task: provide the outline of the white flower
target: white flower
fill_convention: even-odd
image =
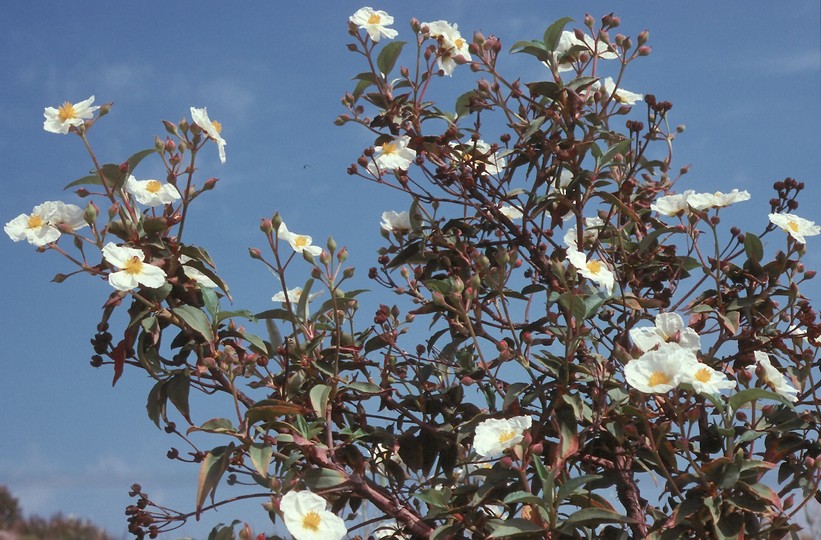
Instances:
[[[726,194],[721,192],[709,193],[692,193],[688,195],[687,200],[690,207],[696,210],[703,210],[709,208],[718,208],[725,207],[733,203],[738,202],[745,201],[750,199],[750,194],[746,191],[740,191],[734,188],[733,191]]]
[[[699,350],[701,345],[699,336],[693,329],[686,326],[681,316],[676,313],[659,313],[656,318],[654,327],[644,327],[634,328],[629,331],[629,335],[639,349],[645,352],[667,343],[672,343],[686,349]]]
[[[44,110],[44,130],[51,133],[68,134],[70,127],[77,127],[83,124],[85,120],[93,117],[93,113],[100,108],[97,106],[91,106],[94,101],[95,97],[91,97],[81,102],[74,104],[67,101],[62,104],[59,108],[47,107]]]
[[[376,167],[373,162],[368,165],[368,169],[372,174],[376,175],[378,170],[401,169],[407,169],[411,163],[416,159],[416,152],[407,146],[410,141],[410,136],[404,136],[375,147],[376,153],[374,158]]]
[[[508,204],[506,204],[499,207],[499,211],[510,220],[522,219],[523,213],[520,209]]]
[[[349,19],[352,23],[356,24],[359,28],[365,30],[374,42],[379,42],[383,36],[389,39],[395,38],[399,32],[385,27],[394,23],[394,18],[384,11],[378,10],[374,10],[370,7],[363,7],[356,11]]]
[[[782,213],[772,213],[768,215],[771,222],[785,231],[797,241],[805,245],[805,236],[813,236],[821,233],[821,228],[812,221],[800,217],[792,214]]]
[[[108,277],[109,284],[116,289],[122,291],[129,291],[141,285],[151,288],[161,287],[166,281],[166,273],[160,268],[144,262],[145,255],[142,250],[123,246],[118,246],[110,241],[102,250],[105,260],[114,266],[120,268],[120,271],[110,273]]]
[[[190,110],[193,121],[212,139],[218,144],[218,149],[220,161],[224,164],[226,162],[225,147],[227,143],[220,135],[222,127],[219,122],[210,120],[207,112],[207,108],[199,108],[191,107]]]
[[[661,197],[651,204],[650,208],[660,214],[667,216],[677,216],[689,213],[689,207],[688,198],[695,193],[693,190],[686,190],[685,192],[678,194]]]
[[[790,384],[788,380],[776,367],[771,364],[768,354],[761,351],[755,351],[754,355],[757,363],[762,369],[763,373],[761,380],[774,391],[780,394],[790,401],[795,403],[798,399],[797,395],[798,390]]]
[[[665,393],[679,385],[684,373],[684,368],[688,363],[697,362],[694,351],[672,344],[665,343],[657,349],[647,352],[637,359],[629,361],[624,369],[625,379],[629,385],[645,393]]]
[[[532,418],[528,416],[519,416],[508,419],[487,419],[476,426],[473,447],[479,455],[485,457],[494,457],[500,455],[507,449],[521,442],[524,435],[524,431],[530,428],[532,424]]]
[[[481,163],[484,169],[484,174],[497,175],[504,169],[506,162],[503,157],[499,157],[498,153],[490,154],[491,150],[491,145],[480,139],[475,141],[470,141],[464,144],[457,141],[453,141],[449,144],[454,150],[455,157],[459,159],[472,167],[477,163]]]
[[[557,70],[560,72],[568,71],[573,69],[573,63],[578,57],[577,51],[573,51],[574,54],[570,54],[572,47],[580,47],[586,50],[587,54],[593,54],[595,40],[590,36],[585,34],[583,40],[578,39],[573,31],[563,31],[556,48],[553,53],[554,63],[557,64]],[[598,57],[602,59],[612,59],[617,58],[617,54],[611,51],[609,46],[601,40],[595,46],[595,52]]]
[[[643,101],[643,95],[635,93],[619,88],[617,89],[614,81],[612,77],[606,77],[603,83],[603,86],[608,95],[614,96],[618,102],[628,105],[632,105],[639,101]],[[595,88],[598,85],[594,84]]]
[[[313,256],[318,256],[323,252],[321,247],[312,245],[312,237],[306,235],[302,235],[290,232],[284,222],[282,222],[279,227],[277,234],[278,238],[287,241],[295,252],[300,253],[306,251]]]
[[[31,244],[40,247],[56,241],[62,235],[57,227],[60,224],[66,224],[74,230],[87,226],[83,214],[83,210],[74,204],[66,204],[60,201],[47,201],[33,208],[32,214],[22,214],[5,224],[4,230],[13,241],[17,242],[25,239]]]
[[[280,502],[280,509],[283,515],[283,520],[290,534],[297,540],[341,540],[348,532],[342,519],[333,513],[326,510],[326,501],[320,496],[306,490],[298,492],[290,491],[283,496]]]
[[[184,255],[180,255],[179,260],[183,267],[184,274],[190,279],[202,287],[211,288],[217,288],[218,284],[212,280],[212,279],[196,268],[185,264],[193,259]]]
[[[380,225],[383,230],[396,233],[405,233],[412,229],[409,214],[407,211],[398,212],[392,211],[384,211],[381,216],[381,221]]]
[[[567,249],[567,258],[572,265],[576,268],[581,275],[595,282],[606,289],[608,294],[612,293],[615,283],[615,277],[611,270],[604,263],[597,259],[593,258],[588,260],[585,254],[577,250],[572,246]]]
[[[725,374],[710,367],[703,363],[692,361],[684,364],[682,372],[681,382],[691,384],[696,392],[716,395],[725,389],[729,390],[735,388],[737,384],[736,381],[729,380]]]
[[[593,217],[584,219],[585,228],[583,232],[583,240],[585,243],[595,241],[598,237],[599,231],[604,225],[604,221],[597,217]],[[568,229],[564,236],[564,241],[567,246],[575,250],[578,250],[578,236],[576,228],[575,227]]]
[[[300,287],[296,287],[291,289],[287,290],[287,299],[292,304],[298,304],[304,290]],[[272,301],[277,302],[286,303],[286,294],[284,291],[280,291],[272,297]],[[308,302],[312,301],[315,298],[322,294],[322,290],[308,295]]]
[[[150,207],[154,207],[171,203],[182,198],[176,187],[171,184],[163,184],[159,181],[153,179],[141,181],[136,179],[133,175],[129,175],[125,186],[127,191],[133,195],[139,203]]]
[[[434,38],[441,38],[441,46],[437,55],[437,66],[447,75],[451,77],[459,58],[462,62],[467,62],[472,59],[469,50],[469,44],[459,33],[457,24],[452,25],[442,20],[422,24],[428,27],[430,36]]]

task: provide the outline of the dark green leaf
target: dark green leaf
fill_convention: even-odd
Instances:
[[[749,232],[745,234],[744,246],[745,252],[749,260],[755,263],[759,263],[763,257],[763,246],[761,241],[758,236]]]
[[[205,313],[198,308],[188,305],[183,305],[172,309],[173,313],[178,316],[193,330],[201,335],[209,342],[214,340],[214,334],[210,323]]]
[[[190,379],[187,372],[179,372],[167,380],[166,390],[168,397],[177,409],[186,419],[190,421],[189,401]]]
[[[733,411],[737,411],[744,404],[748,402],[760,399],[768,399],[778,401],[792,407],[792,403],[783,396],[775,392],[761,388],[750,388],[748,389],[742,390],[732,395],[729,399],[729,404]]]
[[[165,385],[166,381],[158,381],[152,388],[148,395],[146,408],[148,416],[155,424],[160,429],[160,418],[166,419],[166,404],[167,396],[165,390]]]
[[[215,448],[208,453],[203,460],[200,468],[196,500],[197,517],[198,519],[206,498],[210,495],[213,503],[217,486],[221,478],[228,468],[230,458],[233,452],[234,444],[226,446],[222,446]]]
[[[560,525],[560,529],[566,530],[571,527],[584,526],[593,526],[609,522],[627,523],[633,521],[629,518],[615,511],[598,508],[584,508],[574,513]]]
[[[541,538],[544,534],[544,529],[540,526],[527,519],[517,518],[504,520],[496,520],[491,534],[488,538],[513,538],[518,537]]]
[[[386,78],[393,68],[400,54],[405,43],[401,41],[392,41],[383,47],[378,56],[377,61],[377,67]]]
[[[557,49],[563,30],[568,23],[573,22],[573,19],[569,17],[564,17],[551,24],[545,31],[543,37],[543,43],[546,49],[550,51],[554,51]]]
[[[271,445],[259,443],[255,443],[249,446],[248,452],[253,465],[259,474],[266,478],[268,477],[268,470],[273,452],[273,448]]]
[[[303,478],[307,486],[313,491],[319,491],[336,487],[350,480],[343,472],[327,469],[310,469],[305,474]]]
[[[320,418],[325,418],[325,415],[331,390],[331,387],[323,384],[317,384],[310,390],[309,395],[314,410]]]

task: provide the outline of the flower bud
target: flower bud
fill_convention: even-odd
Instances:
[[[644,45],[640,47],[639,47],[637,51],[638,56],[647,56],[651,53],[652,49],[650,46]]]
[[[262,232],[267,235],[268,234],[272,233],[274,228],[272,223],[271,220],[264,218],[260,220],[260,225],[259,227]]]
[[[343,278],[345,279],[349,279],[353,277],[355,272],[355,268],[351,267],[349,268],[345,268],[343,271]]]
[[[314,264],[315,263],[315,259],[313,255],[306,250],[302,250],[303,259],[310,264]],[[322,253],[325,253],[324,249]],[[320,257],[322,256],[321,254]]]
[[[161,120],[166,130],[169,134],[177,134],[177,127],[171,122],[165,120]]]
[[[104,104],[100,106],[98,114],[100,118],[101,117],[107,115],[110,111],[113,104],[113,103],[109,102]]]
[[[334,253],[336,251],[337,245],[333,237],[329,237],[327,241],[326,245],[330,253]]]
[[[154,148],[159,151],[163,151],[165,144],[163,140],[158,136],[154,136]]]
[[[272,216],[271,220],[274,231],[278,231],[282,223],[282,219],[279,213],[277,212]]]
[[[261,251],[257,248],[248,248],[249,254],[251,258],[260,260],[262,259],[261,255]]]
[[[338,262],[343,263],[348,257],[348,251],[346,247],[343,247],[337,254],[337,258]]]
[[[640,32],[637,37],[637,44],[640,46],[644,45],[648,40],[649,36],[649,31],[647,30],[643,30],[645,31]]]
[[[214,177],[210,178],[205,182],[201,191],[208,191],[213,189],[218,181],[218,179]]]
[[[591,29],[592,29],[595,23],[594,18],[589,14],[585,14],[584,21],[585,26],[586,26]]]
[[[169,153],[172,153],[176,148],[176,144],[173,140],[168,137],[167,137],[164,143],[164,150]]]
[[[178,124],[177,127],[184,132],[188,132],[189,126],[187,119],[183,117]],[[176,129],[174,132],[176,133]]]
[[[111,220],[118,214],[119,210],[119,204],[115,202],[109,207],[108,212],[108,216],[110,221]]]

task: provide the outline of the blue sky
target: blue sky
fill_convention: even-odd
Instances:
[[[257,311],[271,307],[270,296],[279,290],[270,273],[247,257],[247,247],[261,245],[258,220],[279,210],[292,230],[311,234],[319,244],[331,233],[340,245],[347,245],[361,277],[373,263],[380,240],[378,222],[382,210],[408,207],[400,197],[348,176],[345,170],[372,141],[362,128],[333,126],[332,120],[343,111],[338,98],[353,87],[350,78],[364,69],[357,56],[347,52],[347,17],[363,4],[348,1],[287,3],[177,2],[84,2],[70,7],[64,2],[18,2],[0,21],[0,69],[3,73],[0,154],[3,163],[0,217],[4,223],[47,199],[83,204],[62,186],[88,173],[91,166],[78,138],[43,132],[42,108],[95,95],[98,102],[115,101],[112,113],[91,130],[92,145],[104,162],[121,162],[132,153],[151,146],[154,135],[165,136],[160,119],[179,120],[191,106],[204,107],[222,123],[229,161],[220,166],[215,150],[201,162],[203,177],[219,176],[218,190],[195,206],[190,239],[208,248],[233,291],[237,306]],[[622,20],[621,32],[631,36],[649,28],[653,54],[627,72],[624,87],[674,102],[671,121],[688,127],[675,143],[676,166],[693,165],[680,189],[712,190],[748,189],[754,198],[730,216],[752,231],[764,228],[772,183],[789,175],[808,184],[799,214],[821,223],[819,129],[821,122],[821,9],[817,1],[773,2],[568,2],[475,0],[439,2],[388,2],[372,5],[393,15],[400,39],[410,39],[409,19],[455,21],[465,37],[475,30],[499,36],[507,49],[517,40],[540,37],[550,21],[569,15],[581,24],[585,11],[599,17],[613,10]],[[130,484],[139,481],[151,495],[178,509],[193,507],[197,470],[165,459],[167,448],[180,443],[155,428],[145,415],[144,402],[152,381],[132,370],[112,389],[110,370],[89,368],[90,340],[110,286],[82,275],[60,285],[49,282],[55,273],[72,269],[54,253],[41,254],[5,238],[0,241],[0,361],[3,389],[0,393],[0,483],[7,484],[27,511],[46,515],[59,511],[93,519],[118,535],[126,529],[123,513]],[[185,526],[180,535],[204,537],[213,524],[240,516],[262,526],[265,518],[248,506],[205,516],[202,523]],[[502,72],[535,81],[544,73],[540,65],[526,57],[505,57]],[[445,97],[468,91],[469,79],[459,69],[453,78],[436,81]],[[204,402],[193,414],[200,422],[219,414],[220,406]],[[141,179],[160,173],[159,164],[146,161],[137,172]],[[817,269],[821,264],[817,242],[810,244],[806,262]],[[820,298],[818,286],[809,295]]]

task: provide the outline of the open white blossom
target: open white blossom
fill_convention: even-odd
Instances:
[[[782,229],[798,242],[805,244],[805,237],[817,235],[821,233],[821,226],[816,225],[815,222],[808,220],[792,214],[784,213],[769,213],[769,221]]]
[[[365,30],[374,42],[379,42],[382,37],[390,39],[395,38],[399,33],[395,30],[386,27],[394,23],[394,18],[384,11],[380,10],[375,10],[370,7],[363,7],[356,11],[349,19],[353,23],[361,29]]]
[[[569,71],[573,69],[573,64],[578,58],[578,53],[584,52],[590,55],[595,53],[600,59],[614,59],[618,57],[616,53],[603,41],[596,43],[593,37],[585,34],[583,41],[576,37],[575,32],[564,30],[561,35],[553,55],[554,61],[559,72]],[[577,51],[572,51],[573,47],[577,47]]]
[[[313,256],[319,256],[322,251],[321,247],[312,245],[312,237],[307,235],[302,235],[290,232],[284,222],[281,223],[277,232],[278,238],[287,241],[295,252],[300,253],[307,252]]]
[[[718,371],[703,363],[695,361],[684,364],[682,372],[681,382],[691,384],[696,392],[717,395],[723,390],[729,390],[735,388],[737,385],[736,381],[730,379],[722,372]]]
[[[166,281],[166,274],[161,268],[144,262],[145,255],[143,250],[124,246],[118,246],[110,241],[102,250],[105,260],[121,270],[109,274],[108,281],[111,286],[120,291],[129,291],[141,285],[151,288],[160,288]]]
[[[67,134],[71,127],[77,127],[83,124],[85,120],[93,117],[93,113],[100,108],[92,105],[96,97],[92,96],[87,99],[76,104],[66,101],[59,108],[49,107],[44,108],[44,130],[48,132],[62,134]]]
[[[22,214],[5,224],[4,231],[15,242],[26,240],[31,244],[40,247],[56,241],[62,235],[57,225],[66,224],[74,230],[87,226],[83,214],[83,210],[76,205],[64,203],[60,201],[47,201],[34,207],[31,214]]]
[[[507,449],[521,442],[525,431],[531,427],[533,419],[529,416],[519,416],[508,419],[487,419],[476,426],[473,445],[478,455],[485,457],[493,457],[501,455]]]
[[[287,290],[287,295],[288,301],[292,304],[298,304],[301,298],[303,290],[300,286]],[[280,291],[272,297],[272,301],[277,302],[286,303],[286,295],[284,291]],[[314,299],[322,294],[322,290],[308,295],[308,302],[310,302]]]
[[[506,162],[504,158],[499,156],[498,152],[491,154],[491,145],[480,139],[475,141],[471,140],[464,144],[456,141],[451,142],[450,145],[454,151],[454,156],[463,162],[475,168],[477,163],[481,163],[485,174],[493,175],[497,175],[504,169]]]
[[[499,211],[510,220],[520,219],[524,216],[520,209],[508,204],[505,204],[499,207]]]
[[[745,201],[750,199],[750,194],[746,190],[742,191],[734,189],[729,193],[718,192],[710,193],[692,193],[687,197],[687,201],[690,207],[696,210],[703,210],[709,208],[718,208],[725,207],[733,203],[738,202]]]
[[[182,197],[176,187],[168,183],[164,184],[157,180],[152,179],[140,181],[136,179],[133,175],[129,175],[125,186],[127,191],[133,195],[139,203],[150,207],[154,207],[172,203]]]
[[[628,91],[622,88],[617,89],[614,81],[612,77],[608,77],[604,79],[603,84],[604,89],[608,94],[613,96],[619,102],[628,105],[632,105],[639,101],[643,101],[643,96],[644,95]],[[596,84],[593,85],[595,88]]]
[[[183,267],[184,274],[190,279],[202,287],[209,288],[217,288],[218,284],[201,271],[194,267],[185,264],[192,260],[190,257],[184,255],[180,255],[179,260]]]
[[[761,380],[775,392],[783,396],[791,402],[795,402],[799,399],[797,398],[798,390],[792,386],[784,374],[771,364],[768,353],[760,351],[755,351],[754,355],[757,363],[762,369],[763,374]]]
[[[326,510],[326,502],[324,498],[309,491],[290,491],[283,496],[280,502],[280,509],[283,515],[283,520],[287,529],[296,540],[341,540],[347,533],[347,529],[342,519],[333,513]]]
[[[457,59],[463,62],[469,62],[472,58],[469,52],[469,43],[463,38],[458,30],[458,24],[451,24],[443,20],[434,21],[422,24],[428,27],[430,36],[437,39],[441,38],[441,45],[437,54],[437,65],[446,75],[451,76],[457,64]]]
[[[685,215],[689,213],[689,207],[688,198],[695,193],[693,190],[686,190],[685,192],[678,194],[664,196],[651,203],[650,208],[660,214],[671,217]]]
[[[395,211],[384,211],[381,216],[381,221],[380,225],[383,230],[396,233],[404,233],[409,232],[412,228],[408,211],[397,212]]]
[[[656,318],[654,327],[644,327],[632,328],[629,332],[630,337],[639,349],[645,352],[653,349],[665,343],[671,343],[687,349],[699,350],[701,346],[699,335],[685,324],[681,316],[676,313],[659,313]]]
[[[416,152],[407,146],[410,141],[410,136],[404,136],[375,147],[374,161],[368,165],[368,169],[372,174],[377,175],[379,170],[403,169],[407,169],[416,158]]]
[[[190,110],[193,121],[198,126],[212,139],[217,143],[220,161],[224,164],[226,161],[225,147],[227,143],[220,134],[222,129],[221,123],[212,120],[208,117],[207,108],[199,108],[191,107]]]
[[[588,260],[586,255],[571,246],[567,250],[567,259],[577,270],[583,276],[595,282],[599,285],[605,288],[610,295],[615,287],[615,277],[611,270],[603,262],[596,258],[592,258]]]
[[[584,222],[585,226],[583,233],[583,239],[584,243],[593,242],[598,238],[599,231],[604,225],[603,219],[596,217],[585,218]],[[563,239],[566,245],[571,248],[578,251],[578,234],[576,228],[572,226],[565,234]]]
[[[684,376],[685,366],[691,363],[698,362],[692,350],[683,348],[675,344],[665,343],[657,349],[647,352],[638,358],[628,362],[624,369],[626,383],[644,393],[665,393],[677,386]]]

